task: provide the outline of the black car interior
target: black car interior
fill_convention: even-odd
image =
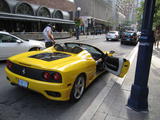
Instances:
[[[84,50],[88,51],[92,56],[94,60],[95,58],[95,62],[96,61],[101,58],[103,58],[103,53],[98,50],[95,48],[91,46],[83,44],[73,43],[65,43],[64,45],[56,44],[55,43],[54,47],[57,51],[61,51],[73,53],[77,54]]]
[[[57,51],[61,51],[73,53],[77,54],[81,52],[82,50],[83,52],[83,49],[77,46],[72,47],[64,46],[63,46],[59,44],[55,44],[54,47]]]
[[[109,56],[105,58],[105,63],[107,66],[109,68],[115,71],[118,71],[119,65],[119,59],[115,57]]]
[[[84,50],[88,51],[91,55],[95,61],[99,61],[97,60],[102,59],[102,61],[98,62],[97,63],[97,72],[100,71],[102,71],[104,68],[104,64],[103,66],[104,62],[107,66],[109,68],[113,70],[117,71],[119,67],[119,59],[117,58],[112,57],[105,55],[98,49],[92,46],[84,44],[78,43],[65,43],[64,45],[56,44],[55,43],[54,47],[57,51],[61,51],[73,53],[77,54]]]

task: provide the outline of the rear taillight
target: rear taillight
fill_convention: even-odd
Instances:
[[[130,38],[133,38],[133,36],[130,36]]]
[[[8,68],[11,69],[13,65],[14,64],[10,61],[8,59],[6,63]]]
[[[54,73],[53,75],[53,79],[57,81],[57,80],[61,80],[62,79],[60,74],[58,73]]]
[[[137,39],[137,36],[134,36],[134,39]]]
[[[42,75],[44,80],[50,82],[61,83],[62,82],[62,78],[60,74],[61,73],[54,72],[56,73],[50,72],[44,72],[43,75]]]
[[[45,80],[49,80],[51,77],[51,76],[49,72],[45,72],[43,73],[43,77]]]

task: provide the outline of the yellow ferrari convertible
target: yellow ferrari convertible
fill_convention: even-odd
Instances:
[[[107,52],[103,52],[97,48],[93,46],[87,44],[79,43],[68,42],[63,44],[64,45],[57,44],[52,47],[46,49],[41,51],[33,51],[24,53],[14,56],[10,57],[7,62],[7,65],[5,69],[7,78],[12,85],[17,85],[40,93],[49,99],[53,100],[64,101],[70,100],[73,101],[78,101],[82,96],[85,90],[95,78],[105,71],[108,71],[122,78],[127,72],[129,68],[129,61],[123,58],[113,57],[111,53]]]

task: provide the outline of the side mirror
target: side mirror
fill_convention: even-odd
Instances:
[[[108,51],[104,51],[102,52],[106,55],[108,55],[109,52]]]
[[[16,42],[20,44],[21,43],[23,43],[23,41],[21,40],[16,40]]]
[[[110,53],[108,54],[114,54],[116,52],[112,50],[108,52]]]
[[[112,50],[111,51],[107,52],[109,51],[104,51],[103,53],[108,56],[111,56],[116,52]]]

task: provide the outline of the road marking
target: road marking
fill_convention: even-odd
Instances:
[[[100,92],[98,95],[87,109],[82,115],[79,120],[91,120],[98,109],[99,107],[102,103],[106,97],[109,93],[111,89],[117,80],[114,79],[116,79],[114,76],[113,78],[109,78],[111,79],[107,82],[108,85],[108,82],[111,82],[111,85],[109,86],[106,85]],[[130,53],[128,56],[130,58],[128,58],[130,62],[130,64],[132,64],[136,54],[138,50],[138,44]],[[121,78],[120,83],[122,84],[126,76],[123,78]],[[112,80],[113,79],[115,80]]]

